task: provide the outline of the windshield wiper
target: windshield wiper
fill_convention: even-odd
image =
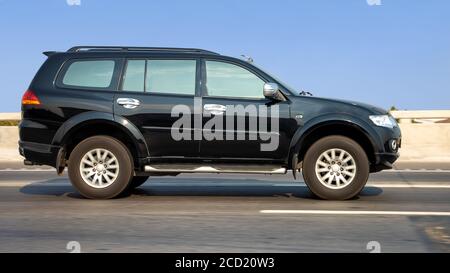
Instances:
[[[310,92],[306,91],[301,91],[299,94],[299,95],[304,96],[312,96],[314,95]]]

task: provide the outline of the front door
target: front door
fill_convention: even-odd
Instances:
[[[204,60],[203,73],[205,80],[202,99],[203,111],[203,138],[200,145],[200,154],[202,158],[209,158],[219,160],[279,161],[285,159],[289,145],[289,136],[292,130],[288,121],[290,118],[288,101],[276,102],[263,96],[264,79],[238,64],[216,60]]]

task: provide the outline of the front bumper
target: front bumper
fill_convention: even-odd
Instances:
[[[398,126],[391,129],[380,127],[376,127],[379,138],[379,141],[374,154],[375,157],[370,167],[370,172],[376,172],[387,169],[391,169],[393,167],[393,163],[398,159],[400,155],[399,150],[401,147],[402,137],[400,129]]]
[[[399,152],[394,152],[396,153],[379,153],[375,154],[375,164],[370,165],[370,172],[378,172],[382,170],[388,169],[392,169],[393,165],[394,162],[399,158],[400,154]]]

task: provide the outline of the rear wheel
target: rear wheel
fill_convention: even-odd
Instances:
[[[369,162],[366,153],[358,143],[349,138],[341,136],[328,136],[317,141],[311,146],[305,155],[303,165],[303,175],[305,182],[314,194],[323,199],[345,200],[355,197],[363,188],[368,180],[369,172]]]
[[[129,151],[121,142],[114,138],[107,136],[95,136],[86,139],[79,143],[73,150],[70,156],[68,170],[69,177],[74,187],[85,197],[95,199],[103,199],[114,198],[123,192],[128,186],[133,174],[133,163]]]

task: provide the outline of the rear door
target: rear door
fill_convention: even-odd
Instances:
[[[114,113],[124,117],[136,126],[142,133],[147,143],[150,155],[154,160],[167,158],[171,160],[175,160],[187,157],[198,157],[199,141],[193,138],[192,127],[185,128],[192,137],[178,138],[172,134],[172,126],[180,117],[171,115],[173,108],[177,105],[193,114],[194,98],[198,92],[198,66],[198,60],[194,58],[141,58],[139,59],[127,59],[124,66],[123,73],[119,89],[115,96]],[[193,117],[189,120],[194,121]]]

